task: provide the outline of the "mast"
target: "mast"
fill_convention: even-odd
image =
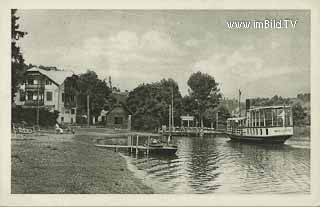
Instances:
[[[169,130],[168,143],[170,141],[171,131],[171,117],[172,109],[170,104],[169,106]]]
[[[174,128],[174,109],[173,105],[174,107],[173,102],[173,87],[172,85],[171,92],[172,93],[171,96],[172,94],[171,99],[171,113],[172,123],[171,121],[172,126],[170,127]]]
[[[241,117],[241,109],[240,105],[242,104],[240,104],[241,98],[241,91],[239,88],[239,102],[238,100],[239,108],[239,117]]]
[[[38,79],[37,86],[37,110],[36,123],[38,127],[39,125],[39,87],[40,79]]]
[[[89,127],[90,123],[90,113],[89,100],[89,98],[90,100],[89,95],[87,95],[87,124]]]

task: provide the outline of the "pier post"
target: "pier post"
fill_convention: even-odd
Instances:
[[[136,141],[136,154],[138,154],[138,148],[139,136],[137,134]]]
[[[130,150],[132,154],[133,148],[133,138],[132,137],[134,136],[130,135]]]
[[[148,136],[147,145],[147,156],[149,153],[149,148],[150,140],[150,136]]]

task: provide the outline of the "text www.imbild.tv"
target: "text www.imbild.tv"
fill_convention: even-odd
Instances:
[[[277,19],[279,20],[273,19],[267,19],[263,20],[231,20],[226,22],[228,30],[229,29],[291,29],[295,29],[296,25],[297,27],[298,20],[286,19]]]

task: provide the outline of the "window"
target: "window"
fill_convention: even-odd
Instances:
[[[20,90],[20,101],[25,101],[25,91],[24,90]]]
[[[46,100],[48,101],[52,101],[52,92],[46,92]]]
[[[115,120],[114,124],[123,124],[123,117],[115,117],[115,119],[113,120]]]
[[[27,100],[32,100],[33,98],[33,92],[32,91],[28,91],[27,94]]]
[[[260,129],[260,135],[262,135],[262,129]]]
[[[52,82],[48,79],[46,79],[45,84],[48,85],[52,85]]]
[[[75,109],[71,109],[71,114],[75,114]]]
[[[266,135],[268,135],[268,129],[266,129]]]
[[[64,102],[65,98],[65,94],[63,92],[62,94],[62,102]]]
[[[71,118],[71,124],[73,124],[73,118]]]
[[[64,117],[61,117],[61,122],[64,122]]]
[[[28,79],[27,83],[29,84],[27,85],[33,85],[34,83],[33,79]]]

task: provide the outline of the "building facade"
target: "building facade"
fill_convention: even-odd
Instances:
[[[34,67],[26,71],[25,75],[25,79],[19,89],[15,97],[15,104],[23,107],[30,108],[46,108],[52,111],[56,110],[59,111],[59,116],[56,121],[61,124],[71,124],[75,123],[76,119],[76,92],[73,85],[66,81],[67,78],[76,77],[71,71],[50,70],[46,70]]]
[[[131,116],[132,114],[128,108],[122,103],[118,103],[101,117],[102,121],[106,127],[110,128],[114,128],[125,129],[131,130]]]

